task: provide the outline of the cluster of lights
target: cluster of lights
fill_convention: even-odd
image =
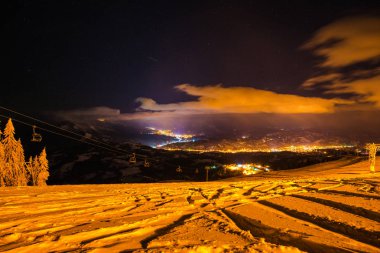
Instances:
[[[162,144],[155,146],[153,147],[161,147],[165,145],[172,144],[172,143],[187,142],[194,141],[194,139],[195,135],[187,134],[181,134],[175,133],[171,130],[167,129],[158,129],[151,127],[146,127],[147,130],[149,130],[149,134],[151,134],[165,136],[174,138],[174,140],[168,141]]]
[[[168,147],[164,147],[164,149],[172,151],[176,151],[180,150],[194,152],[215,152],[228,153],[261,152],[280,152],[287,151],[303,153],[306,152],[312,152],[320,150],[334,149],[336,150],[348,148],[352,148],[355,146],[349,145],[341,145],[319,146],[311,146],[302,145],[298,146],[290,146],[278,148],[272,148],[252,149],[248,148],[232,149],[215,149],[211,148],[203,149],[194,149],[190,148],[184,149]]]
[[[266,172],[270,171],[269,166],[265,166],[258,164],[249,163],[247,164],[232,164],[224,165],[224,168],[233,171],[240,171],[245,175],[253,175],[262,172]]]
[[[309,146],[305,145],[295,146],[292,145],[292,146],[285,147],[281,149],[276,150],[278,151],[282,151],[301,152],[311,152],[319,150],[333,149],[337,149],[350,148],[355,147],[351,145],[335,145],[319,146],[313,145],[315,146]],[[275,149],[274,152],[276,151]]]
[[[148,133],[152,134],[166,136],[184,140],[185,139],[190,139],[194,137],[194,135],[188,134],[179,134],[175,133],[171,130],[167,129],[166,130],[158,129],[151,127],[147,127],[146,130],[147,128],[150,132]]]

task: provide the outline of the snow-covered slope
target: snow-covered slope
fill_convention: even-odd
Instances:
[[[236,180],[198,183],[172,183],[105,185],[90,185],[5,188],[0,189],[0,251],[9,252],[166,252],[229,252],[233,251],[246,252],[380,252],[380,174],[369,174],[367,161],[352,164],[338,161],[333,163],[293,170],[273,172],[251,177],[244,181]]]

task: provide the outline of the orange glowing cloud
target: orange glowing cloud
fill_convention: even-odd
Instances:
[[[365,17],[348,18],[342,19],[335,22],[320,29],[310,41],[305,44],[304,48],[312,49],[315,54],[324,57],[324,60],[319,67],[325,74],[313,77],[305,81],[301,86],[305,89],[312,89],[316,87],[324,89],[326,94],[351,94],[351,99],[355,103],[344,109],[367,110],[380,109],[380,68],[375,60],[380,59],[380,17]]]
[[[372,103],[375,108],[380,109],[380,75],[378,75],[373,77],[365,79],[361,79],[349,82],[343,83],[345,82],[339,82],[329,85],[326,93],[335,94],[342,94],[346,93],[351,94],[356,94],[356,100],[361,103]]]
[[[305,89],[313,89],[314,87],[314,86],[326,83],[331,83],[342,78],[342,74],[338,73],[331,73],[329,74],[321,75],[309,78],[309,79],[304,82],[301,86]]]
[[[338,96],[351,94],[351,99],[312,97],[308,97],[291,94],[283,94],[251,87],[224,87],[220,85],[196,86],[188,84],[182,84],[174,87],[180,91],[195,98],[191,101],[170,103],[159,103],[152,99],[141,97],[135,100],[140,104],[134,113],[121,113],[119,110],[105,107],[100,107],[61,113],[65,117],[72,119],[92,118],[100,121],[115,120],[142,120],[182,115],[217,114],[247,114],[262,113],[285,114],[322,114],[333,113],[337,111],[358,110],[367,110],[380,109],[380,68],[374,64],[380,57],[380,17],[363,16],[359,17],[341,19],[320,29],[302,48],[310,50],[316,55],[324,58],[318,68],[320,75],[312,77],[304,82],[301,86],[305,89],[312,89],[316,86],[324,89],[326,94],[334,94]],[[357,69],[351,67],[361,65],[357,63],[366,63],[373,68]],[[346,69],[351,69],[350,73]]]
[[[302,47],[305,49],[312,49],[316,55],[321,56],[325,58],[321,65],[324,67],[341,67],[361,62],[375,59],[380,57],[380,17],[359,16],[361,17],[348,18],[342,19],[335,22],[320,29],[311,40],[310,40]]]
[[[250,87],[224,87],[220,85],[200,86],[195,86],[188,84],[182,84],[175,87],[176,89],[196,98],[192,101],[163,104],[160,104],[149,98],[139,98],[135,100],[140,104],[134,113],[121,113],[120,109],[115,109],[107,107],[97,107],[55,112],[55,115],[62,119],[66,119],[72,121],[81,122],[85,119],[89,122],[92,120],[103,122],[108,121],[118,121],[141,120],[160,118],[168,118],[183,115],[215,114],[246,114],[263,113],[286,114],[323,114],[335,112],[337,105],[348,105],[352,103],[351,101],[342,99],[330,99],[314,97],[305,97],[297,95],[276,93],[271,91],[257,89]]]
[[[288,94],[281,94],[270,91],[257,89],[250,87],[223,87],[219,85],[215,86],[195,86],[187,84],[183,84],[175,87],[179,90],[197,98],[193,101],[164,104],[160,104],[149,98],[138,98],[137,100],[140,104],[137,111],[162,112],[176,114],[195,114],[245,113],[276,113],[283,114],[306,113],[331,113],[335,111],[336,105],[341,104],[348,104],[351,102],[341,99],[329,99],[314,97],[306,97]]]

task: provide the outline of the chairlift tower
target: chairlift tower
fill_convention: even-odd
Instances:
[[[206,182],[208,182],[209,178],[208,180],[209,176],[209,171],[211,168],[211,166],[205,166],[206,176]]]
[[[371,173],[375,173],[375,169],[376,155],[377,151],[380,150],[380,144],[370,143],[369,142],[366,146],[366,150],[367,149],[369,153],[369,157],[370,171]]]

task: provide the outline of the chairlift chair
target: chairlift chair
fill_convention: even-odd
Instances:
[[[145,157],[144,164],[145,169],[146,168],[150,167],[150,163],[148,162],[146,158]]]
[[[131,153],[133,154],[130,156],[129,163],[134,164],[136,163],[136,157],[135,153]]]
[[[42,141],[42,137],[41,134],[37,133],[36,132],[36,128],[38,128],[34,125],[32,126],[33,128],[32,138],[31,141],[34,142],[40,142]]]

